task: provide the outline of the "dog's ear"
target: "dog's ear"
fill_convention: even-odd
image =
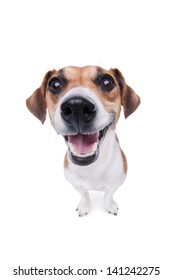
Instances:
[[[47,107],[45,98],[45,94],[47,82],[50,77],[52,73],[52,71],[50,71],[45,74],[47,75],[45,75],[41,85],[26,101],[26,105],[30,112],[42,122],[42,124],[43,124],[46,118],[46,111]]]
[[[132,88],[127,85],[123,76],[121,72],[117,69],[113,69],[113,70],[115,77],[118,82],[121,92],[121,105],[123,106],[125,118],[126,118],[130,115],[136,110],[140,103],[140,97],[136,94]]]

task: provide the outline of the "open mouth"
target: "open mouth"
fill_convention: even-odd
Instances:
[[[71,159],[74,164],[80,165],[85,166],[83,165],[88,165],[94,162],[97,158],[99,154],[99,147],[104,138],[107,131],[109,127],[109,125],[103,129],[98,132],[93,133],[89,134],[84,134],[80,133],[73,135],[68,135],[64,136],[66,142],[69,148],[70,156]]]

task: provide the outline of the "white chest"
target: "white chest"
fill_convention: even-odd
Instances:
[[[74,164],[69,160],[68,168],[65,168],[65,176],[68,181],[73,185],[75,189],[81,192],[84,191],[96,190],[101,191],[106,191],[111,188],[115,190],[122,184],[124,180],[126,175],[124,172],[122,156],[121,150],[117,141],[114,135],[113,139],[107,139],[102,147],[102,149],[98,158],[97,161],[90,165],[86,166],[79,166]]]

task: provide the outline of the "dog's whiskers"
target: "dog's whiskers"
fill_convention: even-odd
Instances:
[[[110,121],[108,125],[108,126],[112,126],[115,125],[115,124],[117,121],[116,113],[114,112],[111,113]]]

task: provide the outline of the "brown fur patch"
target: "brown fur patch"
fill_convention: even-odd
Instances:
[[[68,168],[68,164],[69,164],[67,157],[67,151],[66,154],[64,158],[64,168]]]
[[[114,76],[118,82],[119,86],[119,87],[121,90],[121,105],[122,105],[124,109],[124,114],[126,119],[129,115],[130,115],[137,109],[140,104],[140,97],[136,94],[132,88],[127,85],[125,80],[121,72],[117,69],[112,69]]]
[[[123,166],[125,174],[127,173],[127,166],[128,168],[127,164],[127,160],[125,155],[123,151],[122,150],[121,148],[122,159],[123,161]]]

